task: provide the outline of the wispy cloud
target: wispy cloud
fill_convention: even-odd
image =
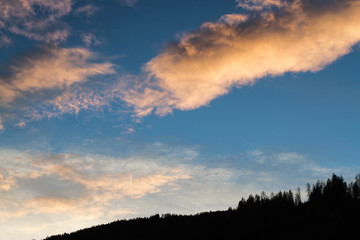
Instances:
[[[87,110],[93,108],[99,109],[103,107],[108,104],[107,100],[100,95],[91,90],[82,91],[82,90],[77,89],[73,90],[69,90],[65,91],[62,95],[60,95],[53,99],[47,101],[46,104],[52,106],[55,113],[61,114],[66,113],[78,114],[80,110]]]
[[[8,67],[11,73],[0,77],[0,105],[9,111],[18,111],[14,104],[19,104],[27,109],[32,109],[34,101],[42,100],[33,112],[40,111],[44,111],[43,109],[51,107],[59,113],[78,113],[79,109],[86,109],[103,104],[103,98],[91,91],[81,92],[81,86],[73,87],[88,81],[93,76],[105,75],[114,73],[113,63],[107,62],[98,63],[93,61],[96,56],[93,52],[83,48],[56,48],[44,47],[23,56],[16,60]]]
[[[101,156],[86,156],[71,154],[59,154],[55,155],[19,153],[13,150],[1,150],[0,157],[0,191],[12,191],[15,197],[17,191],[22,191],[26,188],[31,194],[21,203],[22,207],[12,213],[14,217],[32,214],[33,208],[39,213],[51,213],[56,214],[62,212],[70,213],[75,208],[84,208],[89,205],[106,207],[113,200],[127,197],[136,199],[162,191],[163,187],[172,183],[191,178],[185,166],[165,163],[162,159],[158,160],[136,156],[124,159]]]
[[[102,44],[103,42],[97,38],[95,34],[91,33],[87,33],[82,35],[82,40],[87,47],[93,46],[97,46]]]
[[[0,133],[3,129],[4,130],[3,120],[0,114]]]
[[[12,44],[12,39],[4,34],[0,31],[0,47],[9,46]]]
[[[92,204],[98,203],[107,205],[111,200],[129,198],[135,199],[163,191],[171,191],[186,188],[188,184],[207,185],[212,188],[218,184],[235,184],[246,185],[251,184],[258,189],[264,184],[273,184],[273,189],[280,186],[297,187],[292,185],[304,178],[312,179],[314,177],[328,177],[335,169],[321,167],[300,154],[293,152],[285,152],[271,153],[258,150],[243,153],[235,157],[237,163],[232,166],[211,165],[207,166],[198,163],[199,152],[191,148],[178,148],[164,144],[154,144],[148,146],[145,150],[129,157],[116,158],[99,155],[28,153],[3,148],[0,152],[1,165],[0,180],[0,191],[18,191],[25,187],[30,191],[34,191],[34,195],[29,199],[49,200],[58,196],[60,202],[75,203],[76,199],[80,198]],[[222,189],[226,192],[230,189]]]
[[[200,28],[185,34],[176,42],[169,45],[164,51],[144,65],[142,74],[135,76],[130,76],[127,82],[131,83],[125,88],[121,84],[118,94],[125,102],[134,107],[135,113],[139,116],[147,115],[155,109],[157,114],[164,115],[175,109],[186,110],[194,109],[208,104],[212,100],[227,93],[230,88],[253,84],[259,79],[266,76],[277,76],[289,72],[317,72],[340,57],[350,52],[352,47],[360,41],[360,2],[349,0],[343,1],[337,0],[324,3],[323,1],[303,1],[299,0],[289,1],[272,0],[260,1],[238,1],[239,6],[253,11],[242,14],[223,15],[217,22],[206,22]]]
[[[275,7],[282,7],[287,6],[291,4],[291,1],[281,0],[236,0],[237,3],[238,1],[238,7],[240,7],[245,9],[250,10],[260,11],[266,8]]]
[[[11,176],[4,176],[1,172],[0,174],[0,190],[3,191],[8,191],[15,186],[16,186],[16,180]]]
[[[4,0],[0,2],[0,30],[5,30],[12,33],[12,34],[21,35],[30,39],[51,43],[55,43],[66,40],[69,34],[68,27],[65,23],[60,20],[63,16],[67,15],[71,12],[73,1],[71,0],[65,0],[61,1],[57,0]],[[1,39],[0,46],[11,42],[11,36],[7,36],[1,33]]]
[[[119,1],[126,5],[131,7],[135,5],[138,1],[139,0],[121,0]]]
[[[41,101],[43,102],[36,106],[32,106],[24,107],[18,115],[20,122],[16,124],[16,126],[25,127],[27,123],[36,120],[48,119],[53,118],[59,117],[65,114],[69,114],[78,115],[80,111],[88,110],[97,111],[103,111],[104,106],[109,106],[109,100],[105,97],[99,93],[97,93],[91,89],[85,87],[81,87],[77,86],[69,89],[64,90],[60,95],[54,96],[50,99]]]
[[[92,16],[100,10],[100,7],[96,6],[92,4],[86,4],[88,5],[81,6],[74,10],[74,14],[79,16],[84,15],[88,17]]]

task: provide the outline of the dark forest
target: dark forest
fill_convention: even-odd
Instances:
[[[225,211],[213,211],[200,213],[193,215],[158,214],[145,218],[139,218],[128,220],[120,220],[107,224],[92,227],[68,234],[67,233],[46,238],[46,240],[88,240],[153,239],[245,239],[249,238],[260,239],[358,239],[360,222],[360,173],[356,176],[354,181],[347,184],[342,177],[335,174],[326,181],[318,181],[314,184],[307,184],[306,189],[307,196],[301,197],[300,187],[294,193],[290,190],[268,195],[264,192],[255,195],[251,195],[246,199],[242,198],[235,208],[230,207]]]

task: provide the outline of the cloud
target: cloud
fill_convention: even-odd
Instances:
[[[95,34],[91,33],[86,33],[88,34],[83,34],[82,36],[82,40],[87,47],[93,46],[97,46],[102,44],[103,42],[98,39]]]
[[[243,159],[250,168],[254,172],[256,172],[259,177],[256,181],[262,182],[281,183],[290,184],[294,188],[300,179],[308,178],[307,181],[315,181],[319,178],[323,179],[329,177],[334,172],[341,172],[341,169],[333,169],[319,166],[304,155],[296,152],[278,152],[264,151],[260,149],[255,150],[244,153],[243,155]]]
[[[21,185],[26,184],[29,191],[36,186],[42,186],[35,191],[46,195],[42,199],[47,198],[46,194],[52,194],[52,189],[44,185],[45,182],[57,187],[59,190],[63,189],[68,192],[69,188],[63,186],[72,186],[78,189],[82,189],[89,193],[88,197],[97,202],[105,203],[109,200],[114,199],[120,199],[125,197],[138,198],[142,197],[148,194],[159,192],[163,185],[183,179],[187,179],[192,178],[180,167],[171,168],[162,162],[158,162],[151,159],[140,159],[136,157],[128,159],[122,159],[110,158],[102,156],[84,156],[72,154],[61,154],[53,155],[37,154],[33,155],[25,154],[20,154],[15,151],[1,151],[1,157],[2,159],[1,168],[8,176],[0,175],[0,185],[2,190],[8,191]],[[54,191],[60,196],[65,196],[70,197],[66,192]],[[30,181],[34,181],[35,185],[28,185]],[[27,183],[21,182],[25,179]]]
[[[290,1],[282,0],[236,0],[237,3],[238,1],[238,7],[245,8],[243,9],[251,10],[260,11],[266,8],[275,7],[281,7],[288,6],[289,2]]]
[[[12,42],[11,38],[10,38],[4,34],[0,31],[0,47],[9,46],[13,43]]]
[[[37,106],[32,106],[26,107],[18,114],[19,122],[15,126],[21,127],[25,127],[27,123],[36,120],[48,119],[53,118],[59,117],[65,114],[71,114],[78,115],[80,111],[86,110],[99,111],[103,111],[104,106],[109,106],[109,100],[100,93],[98,93],[86,87],[81,87],[77,86],[65,90],[59,95],[47,100],[43,100],[43,102]]]
[[[44,41],[50,43],[55,43],[66,40],[69,34],[68,28],[66,24],[59,20],[64,16],[68,15],[71,11],[73,2],[72,0],[66,0],[62,1],[56,0],[4,0],[0,2],[0,30],[4,30],[13,33],[11,34],[21,35],[27,38],[39,41]],[[0,46],[8,44],[12,41],[10,36],[7,36],[1,33]]]
[[[53,99],[47,101],[47,105],[53,106],[53,110],[55,110],[55,113],[61,114],[65,113],[69,113],[78,114],[80,110],[87,110],[93,108],[99,109],[108,104],[107,100],[100,95],[90,90],[81,91],[83,90],[71,90],[73,91],[67,90],[62,94]]]
[[[109,100],[101,91],[96,91],[89,86],[97,76],[103,76],[115,73],[114,65],[107,61],[98,62],[96,54],[85,48],[74,48],[42,47],[22,55],[12,60],[7,66],[3,66],[2,76],[0,74],[0,110],[2,113],[1,123],[6,122],[19,121],[16,126],[24,127],[28,121],[57,117],[65,113],[72,114],[78,114],[80,110],[99,110],[107,104]],[[99,86],[95,87],[99,90]]]
[[[13,226],[18,226],[19,222],[37,221],[32,228],[20,230],[24,236],[42,238],[47,235],[74,230],[80,226],[84,227],[115,220],[115,218],[149,216],[155,213],[173,213],[188,214],[202,211],[226,209],[230,206],[235,207],[240,198],[263,191],[267,192],[305,187],[306,182],[313,182],[319,179],[325,179],[334,172],[351,176],[355,174],[353,169],[331,169],[316,164],[303,154],[295,152],[272,152],[259,149],[230,156],[215,156],[205,164],[200,160],[206,157],[194,147],[172,145],[161,143],[154,143],[143,147],[135,153],[120,157],[101,155],[88,155],[65,153],[39,153],[6,149],[0,149],[0,192],[2,196],[0,200],[0,223],[5,223],[6,228],[0,233],[0,237],[8,233],[10,238],[15,235],[11,230]],[[49,215],[61,227],[54,230],[54,225],[48,222]],[[227,158],[231,158],[231,164],[225,163]]]
[[[3,129],[4,130],[3,120],[1,116],[0,117],[0,133]]]
[[[7,177],[0,173],[0,191],[8,191],[15,186],[16,186],[16,181],[13,177],[9,176]]]
[[[156,114],[163,115],[170,113],[173,109],[190,110],[209,104],[211,100],[228,93],[231,88],[254,84],[257,80],[266,76],[278,76],[288,72],[317,72],[340,57],[350,52],[353,46],[360,41],[360,2],[351,0],[343,1],[338,0],[330,1],[277,1],[273,0],[261,1],[239,1],[239,6],[252,10],[241,14],[224,15],[217,22],[206,22],[200,28],[185,34],[177,41],[170,44],[165,50],[145,64],[143,68],[143,73],[137,76],[129,76],[121,78],[121,86],[113,89],[118,89],[118,96],[134,108],[135,114],[142,116],[148,115],[155,109]],[[129,84],[124,87],[125,82]]]
[[[114,72],[112,64],[108,62],[102,63],[96,63],[90,62],[96,55],[89,50],[82,48],[43,48],[39,50],[23,56],[17,63],[9,66],[11,73],[5,76],[0,77],[0,95],[1,105],[8,105],[18,99],[26,97],[26,95],[33,94],[49,90],[64,90],[76,83],[80,83],[84,82],[90,77],[98,75],[110,74]]]
[[[132,7],[139,1],[137,0],[121,0],[119,1],[126,5]]]
[[[99,11],[100,9],[100,8],[92,4],[89,4],[79,7],[75,10],[74,9],[74,14],[79,16],[84,15],[88,17],[92,16],[93,15]]]
[[[305,157],[297,153],[293,152],[288,152],[290,153],[280,153],[274,156],[279,162],[279,163],[284,164],[292,164],[301,163],[305,161]]]
[[[327,177],[335,170],[322,167],[307,159],[304,155],[294,152],[277,152],[273,153],[256,150],[233,156],[233,165],[229,166],[222,165],[224,156],[217,156],[222,160],[204,165],[196,161],[201,157],[199,152],[189,147],[179,147],[159,143],[151,144],[136,154],[125,157],[112,157],[101,155],[60,154],[19,152],[15,150],[5,149],[0,149],[0,190],[9,192],[27,189],[30,194],[28,201],[33,202],[34,198],[43,201],[61,201],[61,210],[65,206],[76,205],[76,201],[82,201],[81,205],[95,204],[108,205],[112,200],[129,199],[139,199],[157,193],[168,193],[183,190],[196,192],[203,186],[205,191],[228,191],[229,189],[217,188],[218,184],[233,188],[236,185],[254,185],[259,190],[264,183],[273,185],[270,189],[278,188],[279,185],[295,187],[301,178],[311,177]]]

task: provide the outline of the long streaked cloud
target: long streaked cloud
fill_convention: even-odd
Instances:
[[[114,158],[102,156],[88,156],[72,154],[38,154],[20,153],[14,150],[2,150],[0,152],[0,192],[12,192],[12,197],[25,190],[31,193],[26,200],[12,199],[13,203],[19,203],[18,209],[13,209],[11,216],[16,218],[31,214],[38,213],[46,214],[50,213],[55,214],[65,212],[69,214],[75,209],[81,209],[101,207],[102,211],[112,201],[126,198],[135,199],[142,198],[147,195],[160,192],[167,184],[170,188],[175,188],[171,184],[192,178],[188,167],[177,162],[177,164],[167,162],[163,159],[155,159],[137,156],[126,158]],[[10,217],[9,211],[6,216]],[[0,217],[0,221],[5,220]]]
[[[340,57],[350,52],[353,46],[360,41],[360,1],[356,0],[313,1],[249,0],[247,1],[238,1],[239,6],[251,10],[242,14],[230,14],[222,16],[217,22],[205,22],[200,28],[185,34],[177,41],[169,45],[164,51],[144,65],[142,75],[130,76],[122,82],[130,82],[127,88],[119,87],[118,95],[126,102],[133,107],[137,116],[144,116],[155,110],[158,115],[165,115],[174,109],[187,110],[194,109],[208,104],[212,100],[229,92],[232,87],[239,87],[253,84],[259,79],[266,76],[278,76],[288,72],[317,72]]]

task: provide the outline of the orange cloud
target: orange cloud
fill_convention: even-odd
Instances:
[[[60,212],[69,211],[76,211],[76,208],[80,205],[81,205],[78,200],[68,198],[60,197],[35,197],[28,201],[24,204],[24,208],[28,212],[35,212],[40,213],[38,212],[49,214],[55,214]]]
[[[266,1],[239,1],[243,3],[255,2],[260,6],[276,5],[275,9],[271,8],[258,12],[248,12],[246,16],[234,14],[222,16],[217,22],[206,22],[198,29],[185,35],[176,43],[169,46],[160,54],[145,64],[144,69],[144,76],[138,76],[137,83],[120,92],[121,98],[130,105],[134,107],[135,113],[140,117],[148,114],[155,109],[157,114],[164,115],[175,109],[186,110],[194,109],[209,104],[211,100],[227,93],[231,87],[255,84],[256,80],[266,76],[277,76],[289,72],[319,71],[340,57],[350,52],[352,47],[360,41],[360,1],[332,1],[325,4],[317,1],[282,1],[268,0]]]
[[[93,108],[99,108],[105,106],[108,100],[92,91],[83,91],[79,90],[71,91],[67,90],[61,95],[53,99],[47,101],[48,104],[52,106],[56,110],[52,112],[52,114],[73,113],[78,114],[80,110],[88,109]]]
[[[0,189],[8,191],[15,184],[18,179],[37,179],[47,176],[56,176],[61,181],[68,181],[82,186],[91,192],[92,198],[97,201],[104,202],[111,199],[119,199],[125,197],[140,198],[148,194],[159,192],[164,185],[175,182],[182,179],[188,179],[192,177],[186,174],[187,170],[180,167],[174,168],[152,161],[147,163],[147,161],[134,159],[97,159],[69,154],[60,154],[47,157],[38,156],[30,157],[14,157],[13,163],[5,168],[12,173],[10,177],[6,178],[0,174]],[[12,167],[15,163],[16,167]]]
[[[0,191],[8,191],[15,186],[16,186],[16,179],[12,176],[7,176],[7,177],[2,174],[1,173],[0,171]]]
[[[22,64],[10,66],[13,72],[12,76],[6,79],[0,79],[0,101],[3,106],[11,103],[27,94],[32,94],[38,92],[49,90],[64,90],[76,83],[80,83],[84,82],[90,77],[97,75],[101,75],[114,73],[113,66],[110,62],[100,63],[91,63],[90,60],[94,58],[94,53],[84,48],[46,48],[36,57],[25,57]]]
[[[109,158],[101,156],[84,156],[72,154],[60,154],[46,156],[42,154],[32,155],[15,151],[1,149],[0,154],[0,191],[4,197],[0,202],[0,210],[1,214],[0,221],[4,221],[8,218],[23,218],[34,215],[63,214],[73,217],[99,218],[111,212],[109,208],[113,201],[111,200],[138,199],[168,189],[178,190],[171,186],[179,181],[191,178],[186,167],[179,165],[175,167],[157,160],[132,158],[126,159]],[[129,213],[130,210],[119,209],[113,214],[119,214],[120,212]]]

